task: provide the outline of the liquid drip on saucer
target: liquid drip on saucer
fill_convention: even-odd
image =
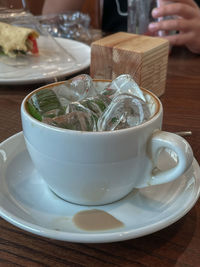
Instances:
[[[76,226],[83,230],[91,231],[104,230],[108,230],[123,227],[124,225],[123,223],[110,214],[102,210],[94,209],[90,210],[87,210],[81,211],[75,214],[73,218],[73,222],[74,222]]]

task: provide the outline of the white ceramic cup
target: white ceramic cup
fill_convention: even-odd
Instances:
[[[169,182],[174,180],[179,177],[191,166],[193,159],[193,153],[189,144],[181,137],[172,133],[161,131],[163,112],[162,104],[158,98],[151,92],[144,90],[144,93],[151,109],[152,117],[146,122],[138,126],[121,130],[100,132],[86,132],[63,129],[48,125],[33,118],[27,111],[26,104],[28,98],[38,90],[45,88],[50,88],[56,84],[52,84],[38,89],[26,96],[21,105],[21,112],[23,131],[27,148],[37,171],[39,172],[50,188],[55,193],[60,197],[70,202],[86,205],[100,205],[110,203],[120,199],[125,196],[135,188],[141,188]],[[171,149],[177,154],[178,162],[174,168],[166,171],[160,171],[157,167],[157,160],[159,153],[163,148]],[[99,90],[105,86],[105,81],[94,81],[95,85]]]

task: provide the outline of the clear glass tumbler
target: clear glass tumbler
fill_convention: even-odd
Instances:
[[[162,20],[166,20],[173,19],[173,16],[169,16],[156,19],[153,18],[151,14],[153,8],[168,4],[170,3],[170,1],[156,0],[127,0],[128,6],[128,26],[127,31],[131,33],[139,34],[152,35],[148,30],[148,27],[149,23],[158,21]],[[156,33],[156,36],[162,36],[174,34],[173,30],[170,32],[160,31]]]
[[[148,34],[148,26],[150,22],[155,21],[152,16],[151,13],[152,9],[157,6],[157,0],[127,0],[128,2],[128,32],[138,34]]]

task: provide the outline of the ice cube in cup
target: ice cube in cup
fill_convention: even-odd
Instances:
[[[44,117],[43,122],[53,126],[65,129],[80,131],[96,131],[96,123],[94,117],[93,117],[91,112],[86,110],[84,111],[76,111],[52,118],[45,118]]]
[[[149,108],[146,102],[136,96],[129,94],[119,94],[113,99],[111,103],[104,112],[103,112],[101,117],[99,118],[97,126],[98,126],[98,131],[110,131],[122,129],[136,126],[146,121],[150,118],[150,115]]]
[[[112,98],[116,96],[117,95],[125,93],[132,94],[140,98],[144,101],[146,101],[142,91],[134,80],[131,75],[127,74],[122,74],[113,80],[110,84],[103,92],[103,94],[108,95],[109,95],[110,92],[110,97]]]
[[[54,92],[50,89],[46,88],[46,89],[38,91],[30,97],[27,103],[28,109],[32,116],[41,121],[43,117],[54,117],[59,115],[64,114],[64,110],[58,98]]]
[[[93,87],[93,83],[92,79],[89,75],[85,74],[81,74],[71,79],[64,82],[64,83],[54,87],[54,89],[53,89],[56,93],[59,99],[60,98],[61,98],[63,102],[66,102],[66,105],[68,102],[79,101],[80,101],[84,99],[90,95],[94,90]],[[66,101],[63,100],[64,99],[66,99]]]

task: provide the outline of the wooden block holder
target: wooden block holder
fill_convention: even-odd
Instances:
[[[138,85],[151,91],[160,97],[165,91],[167,69],[169,50],[169,42],[163,38],[132,34],[123,32],[118,32],[120,33],[113,34],[96,41],[91,44],[91,57],[90,74],[92,78],[112,80],[121,74],[129,74],[133,76]]]

